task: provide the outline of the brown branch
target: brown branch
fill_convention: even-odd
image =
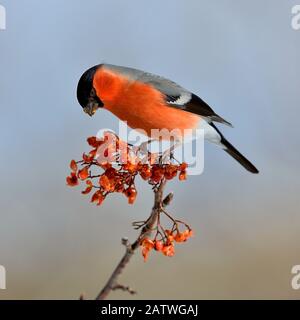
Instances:
[[[154,192],[154,205],[152,209],[151,213],[139,236],[133,244],[129,243],[128,239],[122,239],[122,243],[126,246],[126,251],[124,255],[113,272],[106,284],[98,295],[97,294],[96,300],[104,300],[110,294],[112,290],[121,289],[128,292],[132,294],[136,292],[131,289],[131,288],[118,284],[118,279],[121,274],[129,262],[135,251],[139,248],[141,241],[145,238],[150,236],[156,223],[162,207],[168,205],[172,198],[172,194],[170,194],[163,200],[163,194],[166,183],[166,179],[163,179],[158,188]]]

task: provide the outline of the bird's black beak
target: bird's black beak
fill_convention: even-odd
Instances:
[[[98,108],[99,108],[98,104],[94,102],[89,102],[91,103],[88,103],[86,107],[83,108],[84,112],[88,114],[89,116],[93,116]]]

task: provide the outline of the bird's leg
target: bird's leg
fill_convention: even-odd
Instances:
[[[158,163],[162,164],[170,162],[171,159],[173,159],[175,149],[182,144],[181,141],[177,140],[172,140],[170,143],[170,147],[164,151],[158,152],[153,152],[151,153],[148,149],[149,144],[155,140],[148,139],[150,140],[145,141],[138,146],[134,146],[134,152],[138,154],[139,153],[146,156],[148,156],[144,159],[147,160],[149,155],[151,155],[153,159],[157,159]]]
[[[160,158],[160,163],[166,163],[170,161],[174,157],[174,153],[175,149],[181,145],[181,142],[177,140],[176,142],[172,141],[170,148],[161,153]]]
[[[137,153],[141,153],[143,155],[148,155],[149,153],[148,148],[149,144],[154,140],[149,139],[149,140],[142,142],[139,146],[135,146],[134,149],[135,152]]]
[[[153,140],[150,139],[144,142],[140,145],[139,149],[141,153],[147,154],[149,153],[148,148],[148,147],[151,143]]]

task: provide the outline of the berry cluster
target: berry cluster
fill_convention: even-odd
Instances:
[[[179,180],[185,180],[187,164],[185,163],[178,164],[172,157],[168,163],[161,163],[160,157],[154,154],[148,153],[146,157],[141,157],[139,150],[122,141],[114,134],[106,131],[102,140],[95,137],[90,137],[86,140],[92,149],[88,154],[84,153],[80,161],[72,160],[70,164],[71,172],[66,181],[68,186],[77,186],[80,181],[85,181],[86,187],[81,194],[88,194],[95,190],[91,198],[91,202],[101,205],[108,194],[116,192],[124,194],[127,198],[129,204],[133,204],[137,195],[137,191],[135,185],[135,179],[138,175],[155,188],[160,184],[163,179],[170,180],[174,178],[178,175]]]
[[[175,251],[174,242],[181,243],[179,242],[184,242],[190,237],[193,235],[193,231],[189,228],[182,232],[179,232],[179,230],[165,230],[165,235],[161,240],[157,240],[156,237],[152,240],[148,238],[143,239],[140,244],[142,248],[142,254],[144,258],[144,261],[146,261],[151,250],[153,249],[157,251],[161,252],[166,256],[172,257],[175,253]]]

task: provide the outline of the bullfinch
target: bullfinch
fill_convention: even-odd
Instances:
[[[166,129],[171,131],[175,129],[183,133],[185,129],[193,129],[200,128],[204,129],[204,138],[207,140],[220,146],[230,155],[249,171],[253,173],[258,173],[256,167],[248,160],[233,146],[228,142],[214,123],[215,122],[231,126],[231,124],[213,111],[211,107],[199,97],[176,83],[163,77],[136,69],[108,64],[99,64],[85,71],[78,82],[77,93],[77,98],[85,113],[91,116],[95,114],[96,110],[100,108],[104,108],[110,111],[121,120],[127,122],[128,126],[134,129],[142,129],[150,138],[152,129]]]

